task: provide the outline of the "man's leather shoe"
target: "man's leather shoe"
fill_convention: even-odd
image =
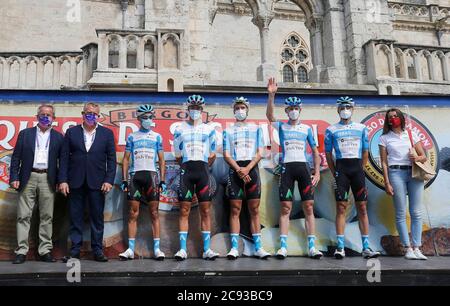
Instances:
[[[17,254],[15,260],[14,259],[13,264],[21,264],[25,262],[26,258],[26,256],[22,254]]]
[[[53,257],[50,252],[49,252],[45,254],[41,256],[40,255],[40,260],[44,262],[53,263],[51,262],[56,262],[56,261]]]
[[[98,262],[107,262],[108,260],[108,258],[103,254],[96,254],[98,255],[94,255],[94,260]]]

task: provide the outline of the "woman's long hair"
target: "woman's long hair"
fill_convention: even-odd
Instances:
[[[390,112],[396,112],[397,116],[400,118],[401,122],[401,129],[404,130],[405,130],[405,119],[404,115],[399,109],[395,108],[390,108],[392,109],[387,110],[385,117],[383,129],[383,135],[389,133],[390,130],[392,130],[392,126],[389,124],[389,120],[388,115]]]

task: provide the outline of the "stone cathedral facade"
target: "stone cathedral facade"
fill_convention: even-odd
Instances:
[[[194,91],[241,92],[264,92],[268,78],[273,75],[279,83],[280,92],[305,93],[385,94],[401,95],[450,94],[450,0],[192,0],[0,0],[0,89],[115,90],[163,91],[172,92]]]

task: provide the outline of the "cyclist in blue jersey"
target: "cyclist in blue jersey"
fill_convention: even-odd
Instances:
[[[379,256],[379,252],[372,251],[369,246],[369,224],[367,212],[367,190],[365,182],[365,175],[363,169],[368,160],[368,132],[367,127],[363,124],[351,121],[355,103],[351,97],[342,97],[337,100],[337,111],[341,120],[337,123],[328,127],[325,134],[325,146],[326,156],[329,168],[335,179],[335,195],[337,204],[336,215],[336,223],[337,245],[334,255],[336,259],[343,259],[345,256],[345,239],[344,234],[346,221],[345,219],[349,198],[349,191],[351,187],[356,203],[362,242],[362,256],[365,258],[373,258]],[[333,149],[334,150],[336,162],[333,158]]]
[[[282,150],[281,167],[281,174],[279,184],[279,194],[281,203],[280,222],[280,248],[276,254],[277,258],[282,259],[286,258],[287,254],[287,238],[289,227],[289,218],[292,208],[294,188],[295,181],[298,181],[299,192],[301,196],[303,211],[305,215],[305,225],[308,237],[308,256],[315,259],[320,259],[323,255],[315,246],[315,219],[313,210],[314,200],[314,189],[320,179],[320,156],[310,127],[300,122],[300,115],[302,103],[300,99],[296,97],[290,97],[285,100],[285,112],[290,120],[287,123],[276,120],[274,116],[274,101],[277,90],[277,85],[274,78],[270,78],[268,85],[268,91],[267,118],[278,132],[280,145]],[[311,148],[314,158],[314,174],[311,175],[309,166],[306,157],[307,144]]]
[[[202,122],[202,110],[205,103],[204,98],[199,95],[193,95],[188,97],[187,102],[187,108],[189,115],[189,120],[181,122],[179,126],[175,129],[173,146],[175,158],[180,165],[181,170],[180,175],[180,185],[178,191],[178,199],[180,204],[179,227],[180,250],[175,255],[176,260],[183,260],[187,258],[187,249],[188,223],[189,215],[194,194],[198,198],[201,220],[201,227],[203,242],[203,259],[209,260],[213,260],[220,255],[210,248],[211,209],[211,198],[209,178],[209,168],[213,163],[216,157],[216,141],[215,128]]]
[[[227,256],[230,259],[235,259],[239,256],[238,247],[238,242],[240,230],[240,224],[239,220],[242,204],[242,199],[246,199],[250,215],[251,223],[251,230],[255,247],[254,256],[264,260],[271,255],[263,249],[261,245],[261,229],[259,217],[259,210],[261,190],[261,184],[259,174],[258,164],[262,157],[263,140],[262,139],[262,129],[255,124],[246,121],[249,109],[249,101],[243,97],[238,97],[234,99],[232,106],[236,120],[234,124],[223,131],[223,141],[224,159],[230,165],[227,189],[231,207],[230,218],[230,232],[231,248]]]
[[[128,228],[128,249],[124,252],[119,254],[119,259],[124,260],[133,259],[135,251],[135,241],[137,229],[137,221],[139,213],[139,205],[141,201],[150,205],[150,215],[152,223],[153,243],[154,259],[163,260],[165,256],[160,249],[160,226],[158,213],[159,199],[159,195],[160,191],[165,191],[166,187],[165,182],[165,167],[164,152],[162,146],[162,136],[152,130],[153,121],[152,120],[155,116],[153,106],[146,104],[138,107],[136,112],[140,125],[140,129],[130,134],[127,139],[122,168],[123,176],[123,181],[121,185],[122,190],[128,194],[129,213]],[[159,179],[157,169],[157,161],[159,165]]]

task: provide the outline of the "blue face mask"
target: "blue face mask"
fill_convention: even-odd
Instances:
[[[148,130],[152,127],[153,123],[153,120],[151,119],[144,119],[142,120],[141,121],[141,125],[143,129]]]
[[[201,116],[201,111],[199,110],[189,110],[189,116],[190,116],[192,120],[198,120]]]
[[[52,118],[44,115],[42,115],[38,117],[39,124],[42,126],[47,127],[51,125],[52,123]]]
[[[84,115],[86,123],[89,125],[95,125],[97,122],[97,115],[89,113]]]

